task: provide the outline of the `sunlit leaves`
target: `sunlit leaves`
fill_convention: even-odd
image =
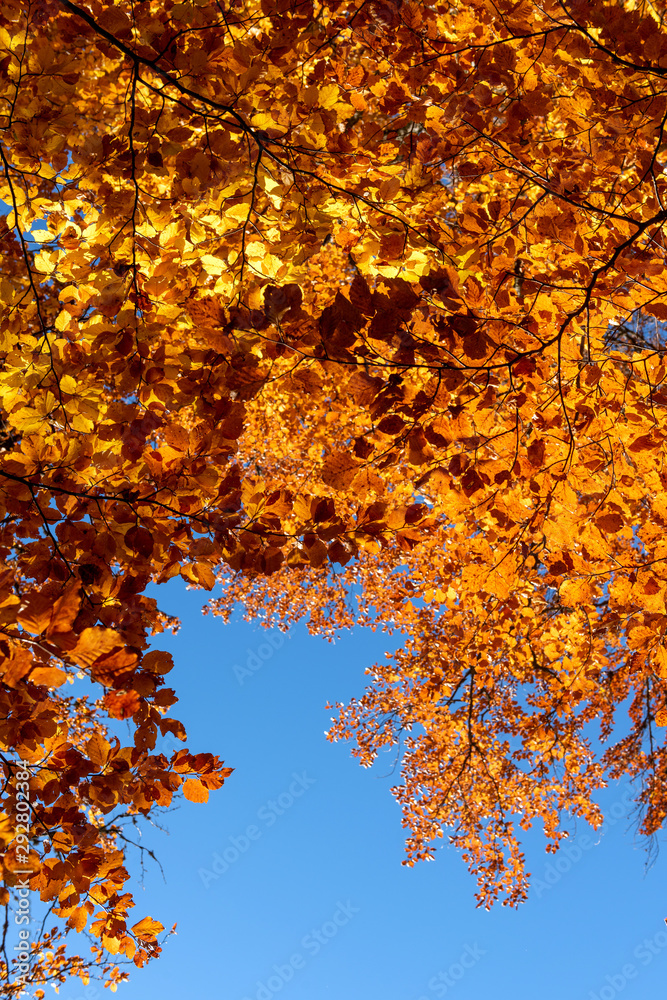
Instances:
[[[148,583],[177,577],[208,591],[225,581],[213,609],[227,617],[235,602],[283,628],[301,617],[327,637],[354,623],[400,631],[406,642],[390,662],[372,668],[367,694],[340,711],[331,736],[352,737],[362,764],[399,742],[405,751],[397,790],[408,832],[408,863],[430,855],[444,829],[478,876],[480,902],[523,899],[527,885],[517,829],[538,819],[555,848],[569,814],[600,823],[593,796],[609,775],[639,778],[644,833],[657,831],[667,814],[661,734],[666,710],[665,378],[664,115],[662,7],[600,1],[566,10],[545,4],[344,3],[315,10],[309,3],[165,4],[13,2],[0,14],[3,239],[0,398],[0,746],[7,785],[2,811],[11,812],[14,762],[27,761],[35,810],[30,884],[72,930],[88,928],[104,952],[140,966],[159,953],[160,924],[148,918],[128,928],[124,840],[110,818],[122,810],[137,821],[180,795],[200,803],[231,773],[211,754],[162,753],[164,736],[186,741],[164,681],[172,660],[147,642],[170,624],[145,593]],[[58,938],[47,935],[32,986],[68,973],[88,977],[90,962],[50,948]],[[97,684],[99,702],[73,697],[71,685],[83,676]],[[629,737],[614,743],[614,712],[629,705]],[[5,852],[6,885],[15,887],[16,856]],[[113,985],[125,975],[109,962],[102,973]],[[112,733],[120,720],[130,725],[125,746]],[[601,757],[591,749],[597,732],[608,744]],[[51,854],[39,838],[52,829]]]

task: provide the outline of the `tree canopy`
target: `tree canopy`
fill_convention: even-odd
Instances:
[[[75,975],[116,982],[160,952],[160,921],[130,915],[125,826],[169,805],[176,793],[201,802],[231,773],[213,753],[162,752],[162,736],[186,740],[166,679],[171,657],[149,647],[150,637],[173,625],[145,588],[177,576],[212,593],[212,610],[225,619],[239,603],[265,625],[286,628],[299,619],[327,638],[353,625],[384,629],[401,638],[399,652],[372,667],[364,696],[337,708],[330,738],[350,738],[363,766],[385,748],[397,748],[408,863],[431,857],[440,837],[456,847],[477,878],[479,903],[522,902],[528,890],[520,832],[537,822],[556,851],[572,816],[600,826],[597,791],[618,778],[634,781],[642,833],[655,835],[667,816],[667,477],[666,248],[667,6],[663,0],[338,0],[4,0],[0,13],[0,301],[0,715],[2,903],[12,921],[25,888],[50,914],[22,969],[3,946],[4,997]],[[66,694],[78,677],[93,682],[97,695]],[[133,737],[122,746],[113,720],[129,720]],[[77,943],[72,930],[92,936],[93,952]]]

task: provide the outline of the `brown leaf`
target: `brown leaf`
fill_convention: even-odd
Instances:
[[[326,457],[322,470],[321,478],[324,483],[336,490],[343,490],[348,488],[352,483],[359,469],[359,462],[348,452],[335,452]]]

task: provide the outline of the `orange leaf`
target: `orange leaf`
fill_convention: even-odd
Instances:
[[[100,733],[94,733],[87,742],[86,747],[86,752],[90,760],[99,769],[103,768],[107,762],[111,746]]]
[[[33,657],[27,649],[19,648],[14,650],[12,655],[0,663],[0,675],[5,684],[11,688],[15,688],[19,682],[30,670],[33,664]]]
[[[351,485],[359,469],[359,463],[347,452],[335,452],[327,457],[324,463],[321,477],[323,482],[337,490],[343,490]]]
[[[131,927],[132,933],[142,941],[151,942],[155,940],[157,936],[164,930],[164,926],[158,921],[148,916]]]
[[[99,658],[122,644],[118,634],[115,630],[96,627],[91,627],[83,630],[74,649],[70,650],[67,655],[69,659],[78,665],[86,667],[91,665]]]
[[[183,785],[183,791],[184,797],[190,801],[197,803],[204,803],[208,801],[209,793],[208,789],[203,785],[199,779],[193,778],[185,781]]]
[[[49,687],[60,687],[67,679],[67,672],[55,667],[39,667],[32,670],[30,674],[30,679],[33,683]]]

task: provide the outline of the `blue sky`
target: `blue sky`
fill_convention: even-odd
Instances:
[[[458,855],[444,847],[431,863],[405,868],[400,812],[389,791],[397,777],[391,755],[370,772],[359,767],[345,744],[332,745],[323,737],[331,715],[324,705],[362,692],[365,668],[381,656],[391,640],[377,633],[356,632],[331,645],[296,628],[288,639],[239,620],[228,625],[199,611],[207,596],[174,581],[153,591],[164,611],[180,615],[183,626],[178,636],[157,636],[154,645],[173,651],[176,665],[169,679],[181,699],[172,713],[185,724],[193,752],[213,751],[236,769],[222,790],[212,794],[207,806],[185,803],[164,818],[165,831],[146,829],[143,842],[158,854],[166,880],[151,861],[135,886],[136,918],[149,914],[168,926],[178,921],[178,934],[168,939],[162,956],[117,990],[121,1000],[210,996],[220,1000],[417,1000],[497,998],[555,1000],[642,1000],[663,996],[667,959],[667,888],[663,855],[646,873],[646,854],[627,818],[628,789],[609,788],[603,800],[613,816],[601,833],[580,826],[573,833],[569,858],[563,853],[549,860],[538,832],[527,837],[527,853],[536,884],[529,901],[517,911],[499,907],[489,912],[475,908],[474,882]],[[64,1000],[101,1000],[104,990],[72,982],[60,990]],[[257,668],[243,676],[248,660]]]

